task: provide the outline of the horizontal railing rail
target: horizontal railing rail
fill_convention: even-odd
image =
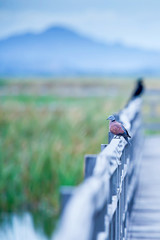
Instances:
[[[72,188],[62,188],[62,192],[65,193],[63,200],[62,214],[55,232],[54,240],[115,240],[126,239],[127,233],[127,228],[128,220],[136,191],[142,149],[143,137],[141,131],[141,99],[138,97],[128,103],[128,104],[118,115],[119,120],[123,122],[125,126],[129,131],[132,137],[131,140],[131,145],[128,145],[122,137],[119,139],[112,139],[113,135],[109,132],[109,144],[102,144],[100,153],[96,155],[87,155],[85,158],[85,179],[78,187]]]

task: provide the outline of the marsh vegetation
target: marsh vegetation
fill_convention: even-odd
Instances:
[[[35,226],[42,227],[47,236],[51,236],[55,222],[59,213],[59,189],[61,185],[77,185],[83,180],[83,169],[84,155],[90,153],[94,154],[100,152],[100,143],[107,143],[108,124],[106,120],[107,116],[120,110],[126,104],[134,85],[133,80],[103,79],[81,79],[35,80],[24,81],[16,80],[1,80],[0,83],[0,185],[0,203],[1,213],[12,212],[29,211],[33,213]]]

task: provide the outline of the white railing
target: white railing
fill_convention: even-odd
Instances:
[[[142,149],[143,138],[141,132],[141,98],[137,98],[129,102],[129,104],[118,115],[120,121],[122,121],[132,137],[131,140],[131,146],[126,144],[126,142],[122,137],[119,139],[112,139],[108,145],[104,144],[101,145],[102,151],[97,155],[89,155],[85,157],[85,180],[77,187],[73,189],[63,188],[63,192],[67,192],[66,196],[67,202],[64,208],[57,228],[53,239],[56,240],[115,240],[126,239],[127,233],[127,223],[132,206],[137,185],[138,175]],[[112,137],[110,132],[110,139]]]

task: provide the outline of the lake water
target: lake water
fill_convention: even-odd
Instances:
[[[48,240],[49,238],[45,236],[45,235],[42,229],[40,228],[35,228],[35,226],[32,215],[28,213],[25,213],[21,214],[3,214],[0,218],[0,240]],[[52,238],[51,236],[50,240]]]

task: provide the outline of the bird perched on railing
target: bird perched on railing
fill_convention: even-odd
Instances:
[[[123,124],[117,121],[116,120],[114,116],[115,115],[112,115],[108,117],[107,120],[110,120],[109,127],[110,132],[117,136],[123,136],[124,138],[127,142],[127,143],[131,144],[128,139],[128,138],[132,138],[131,137],[128,132],[123,125]]]
[[[144,91],[145,87],[144,86],[143,78],[138,78],[137,81],[135,88],[133,91],[132,96],[131,94],[131,99],[135,98],[136,97],[141,96]]]
[[[127,107],[130,102],[131,101],[137,98],[138,97],[139,97],[144,93],[145,89],[143,78],[138,78],[136,82],[136,83],[135,87],[132,93],[130,98],[129,99],[125,107]]]

